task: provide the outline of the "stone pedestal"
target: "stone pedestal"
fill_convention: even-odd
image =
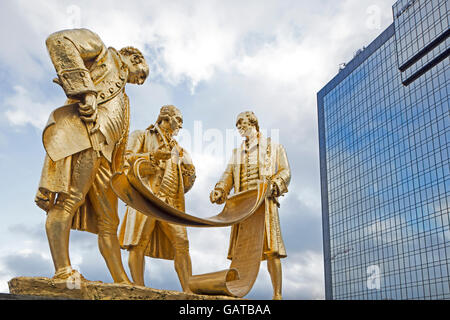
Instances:
[[[134,286],[111,283],[106,283],[95,281],[76,281],[76,279],[70,279],[69,281],[61,280],[55,280],[44,277],[17,277],[12,279],[8,282],[10,293],[14,295],[35,296],[52,298],[67,299],[100,300],[223,300],[236,299],[228,296],[222,296],[200,295],[168,290],[162,290],[139,286]]]

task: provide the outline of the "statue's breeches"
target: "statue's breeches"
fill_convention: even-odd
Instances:
[[[189,254],[189,245],[186,227],[157,220],[151,217],[147,217],[137,246],[143,249],[146,256],[157,258],[173,260],[176,254]]]
[[[71,156],[71,163],[70,186],[67,190],[47,190],[46,194],[59,193],[55,204],[65,209],[63,211],[73,216],[72,227],[74,229],[96,233],[103,235],[116,234],[119,223],[119,219],[117,211],[118,205],[118,200],[109,183],[112,175],[111,167],[108,161],[103,157],[98,157],[94,150],[91,148]]]

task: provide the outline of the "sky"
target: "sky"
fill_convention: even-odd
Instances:
[[[45,39],[52,33],[64,29],[84,27],[96,32],[106,45],[118,49],[131,44],[142,51],[150,67],[150,76],[143,86],[128,85],[126,89],[131,105],[130,127],[132,131],[145,128],[154,123],[162,105],[173,104],[183,112],[184,126],[177,139],[191,155],[197,172],[197,179],[192,189],[186,195],[186,210],[189,214],[205,217],[217,214],[223,207],[209,203],[209,194],[224,170],[231,151],[241,141],[234,127],[237,113],[252,109],[258,118],[262,132],[280,142],[286,148],[292,175],[289,192],[280,199],[281,230],[288,256],[282,260],[283,274],[283,295],[285,299],[324,299],[324,286],[316,93],[337,74],[339,64],[350,61],[357,50],[367,45],[392,23],[392,7],[394,0],[353,0],[213,1],[48,1],[3,0],[0,4],[0,164],[2,171],[0,185],[2,209],[0,215],[0,292],[8,292],[7,281],[16,276],[52,276],[54,271],[45,233],[45,213],[34,204],[34,196],[38,185],[45,153],[42,143],[42,131],[52,110],[64,104],[65,98],[63,90],[52,82],[55,72],[45,47]],[[188,228],[193,275],[225,269],[230,265],[226,257],[230,232],[229,228]],[[96,236],[87,232],[71,231],[70,252],[72,264],[89,280],[113,281],[98,250]],[[181,290],[172,261],[146,258],[145,285],[158,289]],[[272,284],[264,261],[254,286],[246,299],[271,299]],[[128,252],[122,251],[123,263],[127,270]],[[121,203],[119,209],[120,219],[124,216],[125,206]]]

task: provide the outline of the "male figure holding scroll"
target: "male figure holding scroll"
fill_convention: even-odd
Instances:
[[[176,209],[185,211],[184,194],[190,190],[195,180],[195,168],[189,155],[173,138],[181,128],[183,122],[181,112],[173,105],[161,106],[160,113],[156,122],[144,131],[135,131],[130,136],[126,153],[126,166],[133,167],[133,162],[144,157],[146,166],[142,167],[142,175],[146,180],[147,185],[157,197]],[[184,292],[190,292],[188,284],[192,271],[188,240],[186,227],[162,221],[146,215],[127,205],[127,210],[119,234],[119,240],[122,248],[129,250],[129,258],[128,262],[133,280],[136,284],[144,286],[144,274],[145,256],[163,259],[174,260],[174,265]]]
[[[238,114],[236,126],[241,136],[245,138],[240,148],[235,149],[224,173],[210,195],[211,202],[220,204],[225,202],[230,191],[234,188],[235,193],[257,188],[258,180],[267,179],[271,182],[271,191],[265,202],[265,217],[264,234],[264,240],[262,260],[266,260],[273,287],[273,299],[278,300],[282,298],[281,290],[282,286],[282,270],[280,258],[286,258],[286,250],[281,235],[278,211],[279,204],[277,198],[287,192],[290,179],[290,169],[286,153],[283,146],[273,142],[268,138],[263,137],[259,130],[258,120],[253,112],[248,111]],[[233,259],[235,244],[239,236],[239,224],[232,226],[228,255],[229,259]]]

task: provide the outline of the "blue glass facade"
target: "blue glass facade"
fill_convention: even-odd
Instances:
[[[432,3],[431,8],[433,20],[446,21],[448,30],[448,11],[441,11],[441,4],[446,1],[399,1],[394,6],[394,23],[357,56],[318,93],[319,130],[326,295],[326,299],[450,299],[450,229],[449,212],[450,192],[449,151],[450,141],[449,94],[450,76],[449,57],[434,59],[444,53],[439,45],[428,46],[425,40],[411,50],[398,40],[404,38],[402,32],[410,33],[407,42],[415,42],[421,31],[397,30],[396,19],[428,19],[427,15],[421,17],[422,6]],[[409,61],[424,47],[428,52],[412,62],[401,72],[400,67]],[[405,70],[421,71],[406,86],[404,80],[408,78]],[[429,39],[428,44],[447,31],[441,28],[439,32]]]
[[[399,0],[393,5],[393,10],[397,51],[397,56],[399,68],[402,73],[402,82],[407,85],[442,60],[448,57],[450,48],[449,9],[449,1],[441,0]]]

